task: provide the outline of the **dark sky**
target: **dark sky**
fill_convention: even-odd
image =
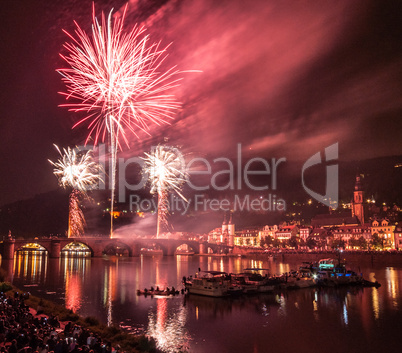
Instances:
[[[128,28],[136,22],[146,25],[153,41],[161,41],[163,45],[171,44],[166,65],[177,65],[180,70],[200,70],[202,73],[184,73],[182,85],[175,92],[183,107],[170,127],[152,128],[152,139],[145,136],[132,140],[132,148],[124,152],[125,156],[141,154],[153,142],[161,142],[166,136],[172,144],[182,146],[184,152],[199,156],[234,157],[237,142],[252,156],[285,157],[289,160],[302,160],[338,141],[341,160],[348,161],[402,154],[401,122],[402,108],[402,5],[400,1],[340,0],[336,1],[210,0],[186,1],[181,0],[159,1],[134,0],[129,2],[126,24]],[[58,157],[52,143],[65,147],[81,143],[86,135],[84,130],[70,130],[77,117],[58,106],[64,99],[57,92],[64,89],[60,76],[55,70],[65,65],[58,55],[67,38],[61,29],[74,30],[74,19],[87,30],[91,22],[91,0],[4,0],[1,4],[0,39],[1,52],[0,61],[0,205],[57,188],[57,183],[47,159]],[[95,1],[96,12],[122,9],[125,1]]]

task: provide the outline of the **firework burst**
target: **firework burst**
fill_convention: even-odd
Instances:
[[[87,125],[88,131],[86,143],[92,138],[95,145],[100,142],[108,142],[110,147],[111,161],[111,238],[113,233],[113,214],[117,151],[122,148],[122,140],[128,146],[128,132],[136,135],[139,130],[149,134],[149,124],[161,125],[169,122],[180,105],[173,96],[165,93],[170,89],[178,85],[180,78],[174,78],[178,72],[175,67],[161,73],[161,65],[166,57],[166,48],[161,49],[158,43],[150,44],[149,36],[144,35],[144,28],[135,27],[126,34],[123,30],[123,24],[127,5],[121,18],[116,18],[112,22],[112,11],[107,17],[102,14],[100,23],[95,16],[95,8],[93,14],[92,36],[87,35],[78,25],[74,36],[66,32],[73,42],[63,45],[69,54],[62,57],[70,67],[59,70],[67,87],[67,92],[63,93],[70,103],[64,104],[71,111],[84,113],[84,117],[75,124],[73,128],[79,125]]]
[[[162,225],[166,226],[169,207],[168,202],[168,196],[169,192],[176,192],[183,200],[187,201],[181,192],[181,186],[187,181],[187,174],[183,157],[179,150],[176,148],[158,145],[149,153],[145,153],[144,162],[143,173],[148,176],[151,188],[150,193],[158,195],[158,210],[157,233],[158,238]]]
[[[76,149],[72,149],[69,147],[63,150],[63,154],[58,146],[54,145],[61,157],[58,161],[54,162],[50,160],[49,161],[54,167],[54,173],[58,179],[61,186],[65,188],[70,187],[73,189],[69,198],[69,222],[68,237],[77,236],[83,234],[85,223],[84,216],[80,207],[80,199],[84,196],[86,196],[86,191],[94,188],[97,183],[102,180],[99,174],[99,166],[92,158],[92,152],[90,151],[83,153]]]
[[[92,151],[87,151],[86,153],[82,153],[77,149],[71,149],[69,146],[67,149],[63,149],[63,154],[57,145],[54,145],[61,157],[57,162],[48,161],[55,167],[54,173],[58,179],[61,186],[66,187],[71,187],[85,193],[88,190],[93,188],[100,179],[99,172],[99,166],[92,158]]]

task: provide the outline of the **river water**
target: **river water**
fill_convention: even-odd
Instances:
[[[297,268],[300,263],[285,263],[273,260],[260,261],[247,258],[196,256],[142,256],[137,258],[119,257],[90,258],[80,257],[63,257],[59,259],[49,259],[46,255],[38,253],[24,253],[15,257],[14,261],[3,261],[1,265],[8,273],[10,281],[17,286],[38,296],[60,303],[84,316],[93,316],[110,325],[117,324],[135,333],[145,333],[155,338],[159,348],[167,352],[248,352],[252,353],[265,352],[400,352],[400,336],[402,332],[402,267],[373,267],[369,264],[355,264],[351,267],[362,272],[366,279],[377,280],[383,285],[379,288],[362,288],[350,287],[317,289],[309,288],[278,293],[235,298],[219,299],[195,296],[155,297],[138,296],[135,291],[153,286],[182,288],[182,277],[195,273],[197,269],[222,271],[236,273],[248,267],[270,268],[271,274],[278,274]]]

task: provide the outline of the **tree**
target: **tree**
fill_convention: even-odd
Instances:
[[[362,235],[358,240],[358,244],[359,248],[363,250],[367,250],[367,248],[368,244],[366,240]]]
[[[273,246],[274,247],[279,248],[281,245],[281,241],[278,239],[274,239],[272,244]]]
[[[345,240],[341,239],[337,239],[332,241],[332,246],[331,244],[332,249],[345,249],[345,242],[346,244]]]
[[[306,246],[306,244],[305,240],[300,238],[299,241],[299,246],[302,248]]]
[[[317,244],[316,240],[312,237],[308,237],[306,243],[307,247],[311,248],[309,249],[313,249],[315,248]]]
[[[261,246],[269,247],[272,246],[273,242],[273,237],[269,235],[265,237],[261,240]]]
[[[383,249],[383,240],[379,235],[378,233],[374,233],[370,242],[371,246],[376,250],[379,249]]]
[[[348,241],[349,246],[353,248],[352,249],[359,246],[358,239],[357,239],[353,237]]]
[[[290,247],[297,249],[299,244],[299,239],[294,235],[289,239],[288,243]]]

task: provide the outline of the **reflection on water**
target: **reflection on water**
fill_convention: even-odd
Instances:
[[[392,304],[397,310],[398,306],[399,284],[398,277],[398,271],[394,268],[390,267],[386,267],[386,276],[387,284],[389,295],[392,299]]]
[[[179,308],[169,307],[169,302],[171,302],[171,298],[157,298],[156,300],[157,306],[156,313],[151,310],[149,311],[148,320],[148,325],[147,334],[154,338],[158,348],[166,352],[170,352],[187,351],[189,348],[190,337],[185,326],[187,317],[187,310],[185,306],[180,306]]]
[[[44,283],[46,279],[47,271],[47,261],[48,259],[47,252],[41,251],[17,251],[14,259],[13,270],[13,275],[21,278],[26,282],[30,284]]]
[[[313,288],[246,297],[218,299],[195,296],[151,297],[136,296],[136,290],[153,286],[182,288],[181,279],[202,269],[238,273],[248,267],[269,268],[272,275],[296,269],[298,264],[237,258],[180,255],[175,257],[154,256],[137,258],[105,257],[96,259],[80,256],[63,256],[59,259],[49,259],[46,253],[38,251],[23,251],[17,253],[13,261],[2,261],[1,266],[7,271],[9,280],[19,287],[29,290],[34,294],[62,303],[68,308],[85,316],[94,316],[109,325],[118,324],[135,332],[143,332],[155,338],[159,349],[170,352],[191,350],[195,352],[220,351],[264,352],[267,344],[292,351],[296,348],[301,352],[312,348],[312,340],[306,341],[305,336],[314,336],[314,344],[318,347],[334,336],[350,337],[339,343],[338,350],[348,351],[379,348],[385,344],[392,345],[392,335],[397,335],[400,329],[393,318],[401,314],[402,268],[382,267],[376,268],[360,265],[366,278],[373,281],[377,280],[383,285],[379,288],[364,288],[350,287],[317,289]],[[347,335],[354,331],[354,337]],[[317,337],[313,332],[321,332]]]

